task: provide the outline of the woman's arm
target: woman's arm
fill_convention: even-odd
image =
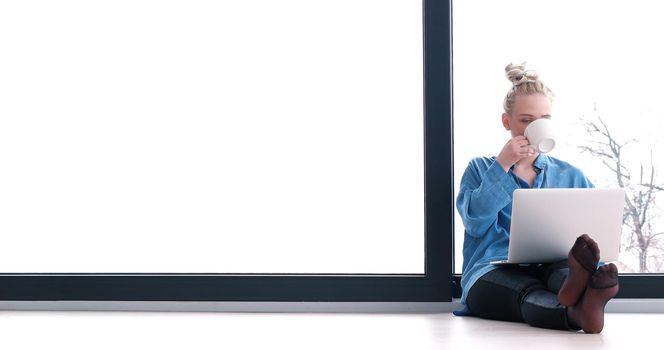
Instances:
[[[511,203],[513,191],[519,187],[512,177],[506,173],[498,161],[494,160],[490,164],[486,159],[475,158],[468,166],[462,178],[459,194],[457,198],[457,209],[463,221],[466,233],[476,238],[481,238],[496,221],[500,210]]]

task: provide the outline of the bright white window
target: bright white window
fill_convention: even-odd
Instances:
[[[424,273],[424,217],[422,8],[420,2],[364,0],[333,1],[134,1],[16,1],[0,3],[0,242],[0,272],[129,272],[294,273]]]

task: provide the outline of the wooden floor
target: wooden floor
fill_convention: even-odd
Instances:
[[[604,333],[597,335],[532,328],[524,324],[490,321],[467,317],[456,317],[448,313],[432,314],[381,314],[227,313],[141,312],[52,312],[30,311],[0,311],[0,343],[4,349],[266,349],[471,349],[527,349],[531,350],[564,349],[663,349],[664,314],[608,314]]]

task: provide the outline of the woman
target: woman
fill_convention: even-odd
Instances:
[[[510,64],[505,69],[512,86],[504,99],[502,119],[502,126],[511,133],[511,138],[496,157],[477,157],[470,162],[462,178],[456,205],[465,226],[463,254],[462,304],[466,307],[456,315],[473,315],[489,319],[522,322],[538,327],[557,329],[583,330],[588,333],[599,333],[603,329],[605,304],[618,293],[617,269],[614,264],[604,265],[597,268],[600,257],[599,245],[587,235],[580,236],[571,248],[567,259],[557,263],[522,266],[495,266],[489,262],[507,259],[511,213],[512,192],[518,188],[549,188],[553,187],[584,188],[594,186],[579,169],[563,161],[534,151],[523,134],[529,123],[540,118],[551,118],[552,91],[539,80],[535,72],[525,70],[525,64],[517,65]]]

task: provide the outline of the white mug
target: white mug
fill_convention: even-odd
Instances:
[[[542,153],[550,152],[555,146],[555,136],[551,120],[546,118],[540,118],[530,123],[524,132],[524,135],[528,140],[532,148],[536,151]]]

